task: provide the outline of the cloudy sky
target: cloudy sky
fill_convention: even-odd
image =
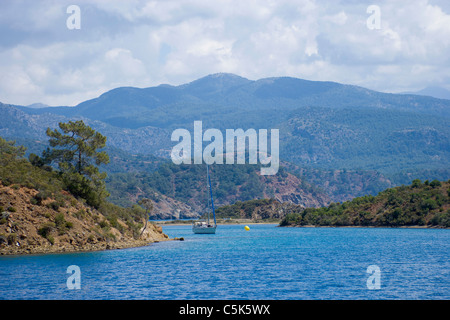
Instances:
[[[234,73],[253,80],[277,76],[291,76],[311,80],[326,80],[358,85],[372,89],[387,92],[415,91],[428,86],[439,86],[450,89],[450,0],[377,0],[365,1],[353,0],[339,1],[289,0],[283,1],[261,0],[171,0],[155,1],[133,0],[0,0],[0,102],[25,105],[39,102],[51,105],[75,105],[113,88],[121,86],[147,87],[166,83],[177,85],[214,73],[223,72]],[[72,11],[66,12],[70,4],[80,7],[80,29],[68,29],[76,21]],[[368,10],[372,4],[379,9],[379,20],[376,11]]]

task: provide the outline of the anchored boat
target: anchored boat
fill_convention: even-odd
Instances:
[[[211,181],[209,173],[209,167],[207,164],[207,183],[209,186],[210,196],[212,209],[214,224],[210,223],[210,219],[209,200],[208,201],[208,207],[207,209],[208,213],[207,217],[207,221],[199,221],[194,223],[192,227],[193,232],[196,234],[215,234],[217,225],[216,222],[215,212],[212,193]]]

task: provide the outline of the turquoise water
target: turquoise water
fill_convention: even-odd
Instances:
[[[433,229],[345,228],[280,228],[275,225],[250,225],[250,231],[245,231],[243,225],[219,225],[216,235],[193,235],[190,226],[167,226],[162,229],[171,237],[184,237],[185,241],[174,241],[157,243],[146,247],[87,253],[0,257],[0,299],[284,299],[450,299],[450,230]],[[80,289],[69,290],[66,283],[70,274],[65,272],[71,264],[80,267]],[[368,290],[367,279],[372,275],[366,272],[369,265],[379,266],[380,289]]]

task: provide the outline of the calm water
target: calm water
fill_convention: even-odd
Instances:
[[[218,226],[217,235],[193,235],[190,226],[169,226],[162,229],[171,237],[184,237],[185,241],[163,242],[140,248],[88,253],[42,255],[15,257],[0,257],[0,299],[335,299],[450,299],[450,230],[363,228],[280,228],[273,225],[250,225],[251,231],[245,231],[243,225]],[[70,274],[66,273],[69,265],[78,265],[81,271],[81,290],[68,290],[66,282]],[[369,265],[377,265],[380,270],[380,290],[368,290],[367,280],[371,276],[366,272]]]

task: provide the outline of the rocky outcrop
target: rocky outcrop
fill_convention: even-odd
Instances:
[[[251,219],[255,221],[272,220],[279,220],[284,218],[287,214],[300,211],[304,209],[303,205],[298,205],[288,202],[281,202],[275,199],[261,199],[257,200],[251,200],[243,202],[236,202],[235,204],[221,207],[216,210],[216,214],[221,218]]]
[[[51,197],[38,202],[38,190],[15,186],[4,186],[0,184],[0,251],[1,255],[89,251],[115,249],[147,245],[154,242],[168,240],[168,236],[163,233],[161,228],[149,222],[144,231],[136,229],[137,224],[133,225],[116,217],[108,218],[98,211],[86,205],[67,193],[57,202]]]

